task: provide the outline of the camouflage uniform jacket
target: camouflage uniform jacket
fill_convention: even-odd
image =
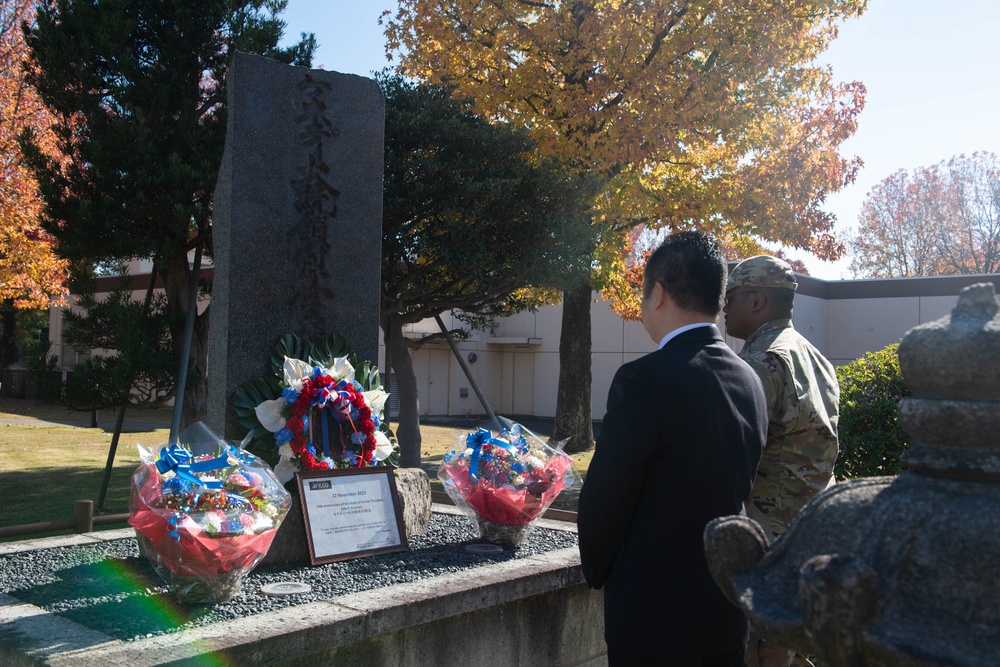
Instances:
[[[837,430],[839,406],[839,387],[834,367],[806,339],[793,328],[790,319],[776,319],[763,324],[746,341],[740,355],[755,371],[763,383],[768,406],[769,418],[767,439],[747,508],[748,516],[761,524],[772,540],[784,532],[800,509],[818,493],[834,483],[833,471],[839,448]]]

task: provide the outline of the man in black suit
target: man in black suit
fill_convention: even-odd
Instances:
[[[703,544],[703,527],[713,518],[740,513],[751,488],[766,436],[767,409],[761,383],[751,368],[727,347],[715,323],[722,306],[727,269],[720,247],[712,237],[700,232],[681,232],[668,237],[648,260],[643,280],[642,323],[659,350],[620,367],[610,388],[606,414],[579,501],[578,530],[583,573],[590,587],[605,589],[605,632],[610,666],[655,665],[734,667],[742,665],[747,623],[740,610],[727,601],[709,574]]]

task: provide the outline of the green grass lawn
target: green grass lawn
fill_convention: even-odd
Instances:
[[[97,428],[81,427],[73,424],[90,424],[91,414],[70,412],[64,408],[31,401],[3,399],[0,404],[0,527],[72,518],[74,501],[80,499],[97,499],[113,435],[115,413],[100,413]],[[106,513],[126,513],[131,474],[139,464],[137,444],[152,446],[167,440],[170,412],[162,410],[156,411],[135,409],[126,413],[126,429],[120,437],[111,476],[105,505]]]
[[[113,434],[116,412],[100,412],[98,428],[89,428],[91,413],[70,412],[63,407],[16,399],[0,399],[0,527],[72,518],[74,501],[81,499],[97,500]],[[169,409],[128,409],[125,419],[126,428],[119,440],[103,513],[127,513],[131,475],[139,464],[138,444],[153,446],[167,442],[171,414]],[[423,460],[440,461],[444,454],[458,447],[462,435],[469,430],[468,426],[432,425],[421,425],[421,452]],[[578,472],[585,474],[593,452],[573,455]],[[25,538],[0,538],[6,541]],[[119,528],[123,525],[112,525],[107,528]]]

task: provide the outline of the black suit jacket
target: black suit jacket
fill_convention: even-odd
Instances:
[[[744,499],[749,495],[766,436],[767,412],[763,391],[754,371],[727,347],[715,325],[684,331],[659,350],[619,368],[609,391],[608,407],[579,502],[578,527],[583,574],[593,588],[605,588],[605,636],[609,647],[636,653],[663,653],[678,656],[706,656],[741,647],[748,626],[741,612],[726,600],[709,575],[703,544],[703,529],[712,518],[740,513]]]

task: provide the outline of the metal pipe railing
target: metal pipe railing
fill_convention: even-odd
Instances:
[[[0,527],[0,538],[10,537],[65,530],[72,530],[76,534],[92,532],[95,526],[110,525],[127,522],[129,517],[128,513],[113,514],[94,516],[94,500],[76,500],[74,504],[73,519],[63,519],[27,524]]]

